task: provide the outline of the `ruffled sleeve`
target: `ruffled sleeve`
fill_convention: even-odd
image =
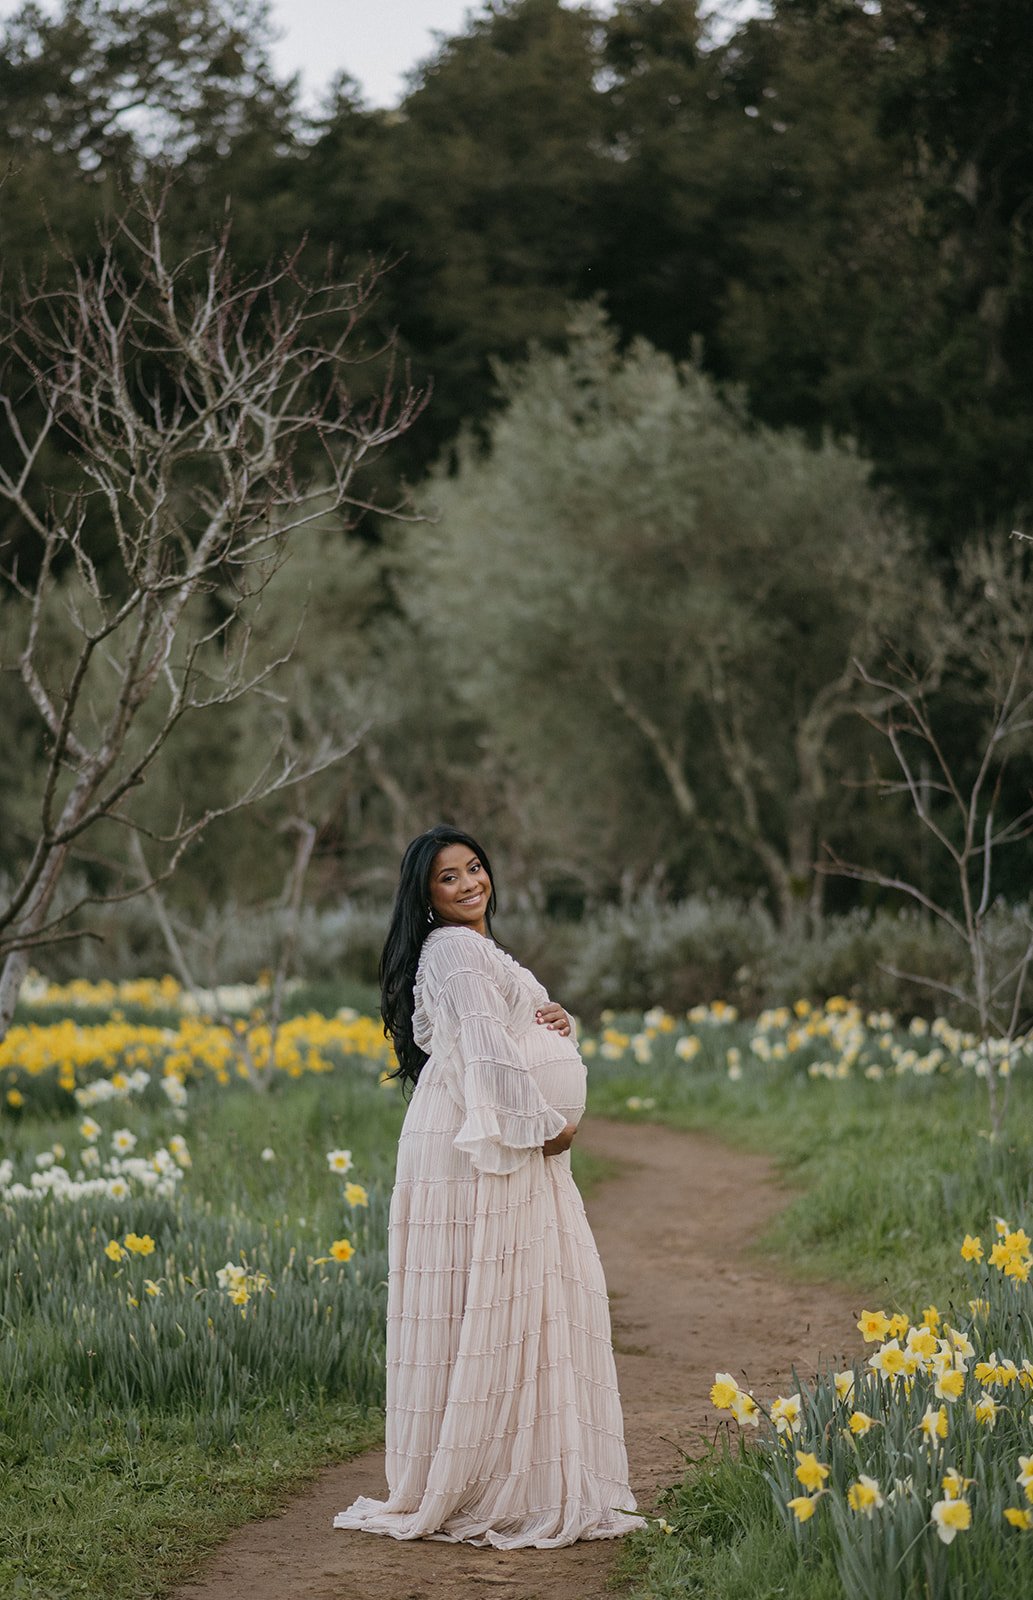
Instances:
[[[457,930],[437,937],[429,962],[428,979],[434,978],[435,1006],[453,1039],[460,1059],[465,1115],[453,1144],[467,1153],[477,1171],[496,1174],[511,1173],[565,1127],[567,1119],[544,1100],[528,1067],[524,1065],[512,1033],[510,1011],[493,952],[483,937],[472,930]]]

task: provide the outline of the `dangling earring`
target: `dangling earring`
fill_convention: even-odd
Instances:
[[[432,908],[428,906],[427,917],[427,922],[432,923],[434,919],[434,913]]]

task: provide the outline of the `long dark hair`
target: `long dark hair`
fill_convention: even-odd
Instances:
[[[438,824],[413,839],[405,849],[400,868],[400,879],[379,967],[384,1033],[392,1039],[399,1064],[393,1075],[414,1086],[428,1057],[413,1038],[414,981],[423,943],[433,928],[442,925],[430,905],[429,880],[435,857],[444,846],[461,843],[476,855],[493,885],[484,917],[490,935],[491,917],[496,907],[495,877],[485,852],[470,834],[446,824]]]

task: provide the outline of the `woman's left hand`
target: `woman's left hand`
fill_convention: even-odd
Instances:
[[[543,1024],[555,1031],[559,1031],[562,1035],[569,1035],[571,1030],[570,1019],[562,1006],[555,1002],[549,1001],[537,1009],[535,1015],[536,1022]]]

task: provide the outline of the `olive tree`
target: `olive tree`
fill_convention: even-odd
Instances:
[[[590,839],[619,867],[706,852],[710,864],[727,857],[743,882],[760,879],[786,925],[821,915],[823,877],[816,869],[821,833],[838,798],[847,720],[855,706],[854,658],[871,658],[925,582],[903,531],[870,484],[867,466],[848,448],[754,425],[737,397],[641,342],[623,354],[599,310],[579,310],[564,354],[541,353],[499,375],[504,402],[485,449],[470,439],[460,448],[455,469],[438,473],[428,503],[438,521],[407,548],[406,604],[446,654],[454,690],[476,705],[495,747],[517,764],[541,822],[569,855]]]

